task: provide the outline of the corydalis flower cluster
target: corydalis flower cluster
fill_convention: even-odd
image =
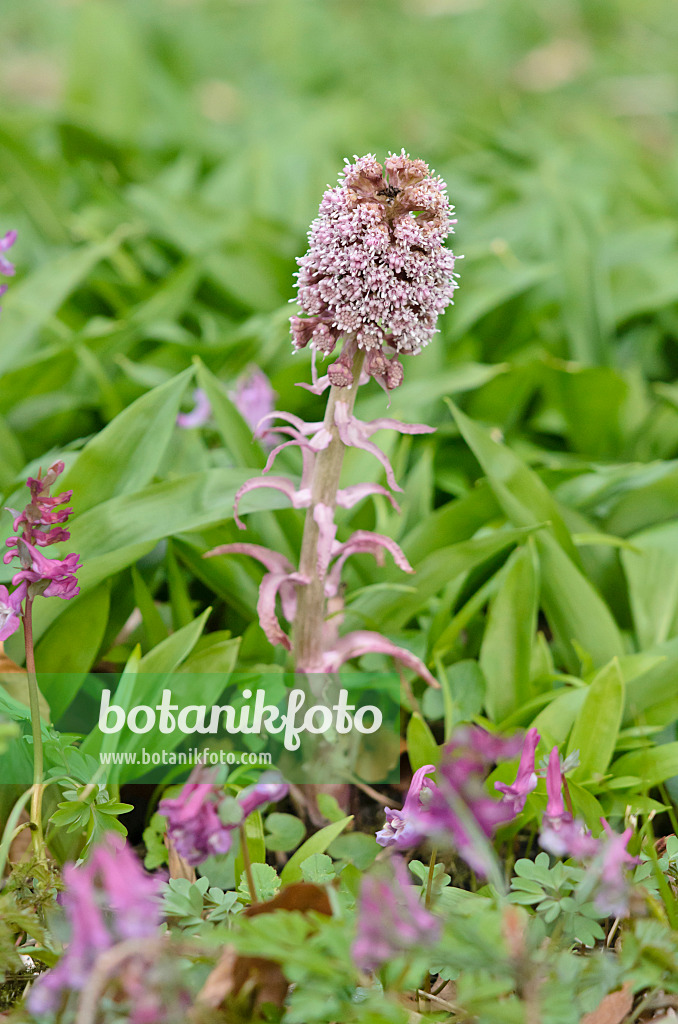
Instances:
[[[490,853],[488,843],[498,826],[511,820],[523,810],[527,797],[538,783],[534,769],[535,751],[540,738],[535,729],[529,730],[524,739],[517,777],[513,785],[495,784],[504,793],[500,801],[492,800],[485,788],[485,779],[493,763],[514,758],[520,749],[521,741],[516,737],[506,739],[494,736],[478,727],[471,726],[460,729],[445,747],[436,783],[426,777],[436,770],[433,765],[426,765],[415,772],[402,811],[385,808],[386,824],[375,836],[381,846],[404,850],[416,846],[425,838],[450,841],[473,870],[484,876],[488,874]]]
[[[436,330],[437,318],[452,301],[455,288],[454,255],[443,245],[454,223],[444,181],[431,173],[423,160],[413,160],[403,152],[387,157],[383,166],[370,154],[346,165],[339,185],[326,191],[309,233],[309,252],[298,260],[298,302],[305,317],[290,318],[295,348],[303,348],[308,344],[325,355],[332,353],[339,339],[345,339],[343,353],[329,371],[330,384],[352,385],[351,363],[356,347],[366,350],[365,370],[389,390],[399,385],[403,377],[400,354],[417,354],[431,339]]]
[[[51,559],[44,556],[38,549],[69,540],[71,534],[64,527],[73,509],[60,507],[70,500],[73,491],[67,491],[55,496],[50,496],[50,489],[64,469],[64,463],[60,461],[51,466],[44,477],[40,472],[36,478],[29,477],[27,483],[31,493],[31,501],[21,513],[9,508],[14,516],[13,528],[17,532],[5,542],[10,549],[4,556],[5,565],[18,556],[22,567],[12,580],[15,586],[34,586],[34,592],[69,599],[77,595],[79,591],[75,574],[80,567],[77,554],[70,554],[61,559]]]
[[[70,927],[70,939],[64,954],[56,967],[41,976],[30,993],[28,1004],[31,1013],[37,1015],[55,1012],[61,1005],[63,995],[69,990],[80,991],[87,982],[100,955],[118,943],[130,939],[147,939],[156,934],[161,915],[157,880],[146,874],[137,858],[119,837],[111,837],[106,844],[95,849],[85,865],[77,866],[68,863],[63,870],[64,892],[60,899]]]
[[[188,781],[177,797],[163,799],[159,805],[159,812],[167,817],[167,830],[169,839],[179,854],[192,866],[200,864],[210,856],[227,853],[231,849],[233,831],[255,810],[264,804],[281,800],[287,795],[289,786],[278,778],[264,776],[254,785],[242,791],[235,801],[225,796],[223,789],[212,783],[198,780],[205,776],[199,769],[190,776],[194,781]]]
[[[17,232],[13,230],[6,233],[0,240],[0,274],[7,276],[14,276],[15,272],[15,267],[4,255],[15,243],[17,236]],[[0,297],[7,291],[7,285],[4,283],[0,283]]]
[[[14,517],[13,529],[17,532],[5,541],[10,550],[5,553],[3,560],[7,565],[13,558],[19,558],[22,567],[11,580],[16,589],[10,596],[5,586],[0,586],[0,641],[10,636],[19,628],[22,603],[26,597],[40,594],[70,599],[79,593],[76,572],[80,567],[77,554],[70,554],[61,559],[47,558],[39,549],[68,540],[71,534],[64,526],[73,509],[60,507],[70,500],[72,492],[68,491],[55,496],[50,496],[50,489],[64,469],[64,462],[56,462],[43,476],[40,472],[36,478],[28,478],[27,484],[31,493],[31,500],[22,513],[9,508]]]

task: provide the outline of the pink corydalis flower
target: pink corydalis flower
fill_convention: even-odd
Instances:
[[[537,776],[535,770],[535,754],[540,738],[538,731],[533,728],[526,733],[517,774],[515,782],[509,785],[501,782],[495,782],[494,787],[503,794],[501,802],[510,807],[513,816],[517,816],[524,808],[528,796],[537,786]]]
[[[261,369],[253,366],[248,373],[239,379],[234,390],[229,392],[229,397],[253,432],[256,432],[258,426],[262,419],[273,412],[277,394],[273,389],[267,376]]]
[[[586,828],[584,822],[574,818],[565,808],[563,796],[563,779],[560,755],[557,747],[553,747],[550,756],[546,775],[547,803],[540,832],[539,842],[543,849],[556,856],[569,856],[579,859],[593,856],[599,851],[599,843]]]
[[[399,850],[409,849],[417,845],[423,839],[423,834],[415,823],[415,817],[423,803],[422,794],[429,794],[435,789],[435,785],[427,776],[436,770],[434,765],[425,765],[417,770],[413,776],[402,809],[398,811],[387,807],[385,809],[386,822],[383,828],[376,833],[376,842],[383,847],[394,847]]]
[[[210,401],[205,391],[200,388],[196,388],[193,393],[194,406],[190,411],[178,414],[176,420],[177,425],[182,428],[187,429],[198,428],[203,426],[209,421],[212,410]]]
[[[630,827],[620,834],[615,832],[605,819],[601,819],[605,835],[599,856],[592,866],[592,870],[598,877],[598,885],[594,900],[595,906],[600,912],[619,917],[624,916],[628,913],[630,888],[626,872],[628,868],[638,863],[640,859],[629,854],[627,847],[634,831]]]
[[[294,345],[298,349],[309,345],[326,355],[332,352],[341,337],[352,351],[357,347],[367,351],[365,370],[389,391],[402,382],[401,353],[415,354],[433,338],[439,316],[452,301],[456,286],[453,253],[443,245],[454,223],[444,181],[433,175],[423,160],[413,160],[403,152],[390,155],[381,166],[372,154],[357,159],[343,169],[339,185],[324,192],[318,216],[309,229],[309,252],[298,260],[298,302],[304,316],[290,318]],[[349,387],[353,382],[349,358],[344,353],[329,371],[330,384]]]
[[[28,1006],[31,1013],[38,1016],[51,1014],[61,1006],[64,995],[69,991],[81,991],[90,977],[99,956],[120,942],[129,939],[146,939],[155,936],[161,919],[161,911],[157,879],[146,873],[136,857],[120,837],[109,836],[104,844],[94,849],[88,861],[79,867],[68,863],[63,870],[64,892],[60,900],[70,927],[70,938],[65,952],[57,966],[41,975],[32,988],[28,998]]]
[[[5,585],[0,585],[0,642],[6,640],[18,630],[20,624],[21,610],[21,604],[26,594],[26,585],[20,586],[10,595]]]
[[[14,229],[4,235],[0,240],[0,274],[7,276],[13,276],[15,273],[15,267],[3,254],[13,246],[17,237],[17,233]],[[0,286],[0,297],[7,291],[7,285],[3,283]]]
[[[476,873],[485,877],[492,871],[492,854],[489,841],[498,827],[514,817],[512,807],[491,798],[486,791],[485,781],[493,762],[514,758],[520,748],[520,737],[514,737],[507,739],[493,735],[475,726],[460,728],[443,750],[443,757],[437,774],[438,782],[425,806],[413,812],[413,827],[438,842],[449,842]]]
[[[18,557],[22,566],[12,579],[14,586],[29,585],[23,596],[34,596],[40,594],[68,599],[78,596],[79,588],[76,573],[80,566],[78,554],[69,554],[61,559],[48,558],[38,549],[69,540],[70,532],[63,527],[72,512],[70,507],[62,508],[70,499],[73,492],[67,491],[57,495],[50,495],[50,490],[65,467],[63,461],[57,461],[43,476],[40,472],[36,478],[28,477],[27,484],[31,493],[31,500],[22,512],[10,509],[14,517],[14,535],[6,540],[8,550],[2,559],[6,564]]]
[[[233,833],[252,812],[264,804],[281,800],[286,796],[289,788],[276,773],[267,773],[255,784],[242,791],[234,801],[224,793],[223,787],[206,780],[214,777],[213,773],[205,771],[203,767],[197,767],[177,796],[160,800],[158,811],[167,818],[167,829],[168,837],[179,854],[192,866],[197,866],[213,855],[226,853],[231,849]]]
[[[357,915],[357,935],[352,947],[352,955],[359,968],[366,971],[375,971],[398,956],[433,946],[440,934],[440,921],[423,906],[415,887],[410,882],[406,866],[400,857],[391,857],[392,878],[379,878],[372,874],[365,875],[362,882]]]

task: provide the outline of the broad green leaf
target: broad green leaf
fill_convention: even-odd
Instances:
[[[628,583],[630,603],[639,644],[642,649],[662,642],[675,635],[678,617],[678,523],[672,522],[658,525],[631,537],[632,549],[622,551],[621,558]]]
[[[613,756],[621,724],[624,705],[624,681],[616,657],[596,675],[588,687],[584,701],[574,722],[568,745],[568,753],[579,750],[579,764],[572,773],[573,779],[583,782],[590,779],[595,779],[605,774]]]
[[[142,615],[146,637],[150,648],[154,647],[167,638],[168,631],[146,584],[137,568],[132,566],[132,576],[134,595],[137,607]]]
[[[530,670],[533,640],[536,630],[539,592],[538,565],[533,541],[529,541],[511,555],[503,572],[499,589],[491,603],[479,658],[479,662],[486,680],[486,706],[489,717],[495,722],[500,721],[521,706],[530,697]]]
[[[536,717],[530,724],[540,732],[546,740],[561,746],[566,742],[571,729],[584,701],[586,693],[585,687],[574,689],[570,688],[565,689],[548,704]]]
[[[413,773],[425,765],[432,764],[437,765],[440,759],[440,749],[428,725],[416,711],[411,716],[407,726],[406,739],[408,756]]]
[[[608,607],[588,579],[572,561],[552,536],[544,530],[534,536],[541,569],[542,593],[542,605],[550,626],[566,659],[569,671],[577,673],[580,661],[572,642],[576,641],[590,656],[595,666],[606,664],[614,657],[624,655],[624,642],[618,627]]]
[[[176,419],[181,399],[194,371],[190,368],[139,398],[89,441],[73,465],[60,480],[60,488],[73,490],[73,506],[77,516],[74,526],[86,511],[117,495],[126,495],[138,491],[151,481],[160,463],[176,426]]]
[[[36,647],[35,657],[42,691],[50,706],[53,719],[58,720],[76,695],[86,673],[90,671],[103,639],[108,619],[110,599],[110,585],[106,582],[67,606],[60,618],[45,631]],[[52,672],[58,674],[55,678],[51,677]]]
[[[323,853],[354,819],[352,815],[344,818],[338,822],[333,822],[317,832],[304,842],[288,861],[281,873],[281,880],[284,886],[302,880],[301,864],[309,857],[316,853]]]
[[[515,527],[532,527],[549,522],[559,543],[577,565],[579,557],[555,500],[543,482],[509,447],[494,440],[488,431],[461,412],[449,399],[448,404],[464,439],[469,446],[485,473],[505,514]]]
[[[625,754],[616,760],[612,766],[612,772],[615,777],[626,776],[635,776],[641,780],[641,788],[649,789],[668,780],[674,776],[678,775],[678,742],[673,741],[659,746],[642,749]]]
[[[167,637],[140,659],[138,669],[139,673],[169,673],[174,671],[188,656],[195,646],[203,630],[212,609],[208,607],[200,616],[186,626]]]

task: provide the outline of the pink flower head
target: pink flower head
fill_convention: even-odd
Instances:
[[[120,837],[110,835],[104,844],[95,849],[87,862],[79,867],[68,863],[63,870],[65,890],[60,899],[70,926],[70,938],[65,952],[57,966],[41,975],[31,990],[28,1000],[29,1011],[35,1015],[52,1014],[61,1004],[66,991],[80,991],[89,979],[99,956],[117,943],[126,939],[147,939],[157,934],[161,914],[157,879],[145,872],[137,858]]]
[[[423,906],[414,886],[410,884],[407,869],[401,858],[391,857],[392,878],[380,878],[372,874],[365,875],[362,882],[357,919],[357,935],[352,947],[353,958],[360,969],[368,971],[376,970],[396,957],[434,944],[440,935],[440,921]]]
[[[502,803],[509,805],[514,817],[523,810],[528,796],[537,786],[537,776],[535,772],[535,755],[540,736],[537,730],[533,728],[526,733],[515,783],[509,785],[499,782],[494,783],[495,788],[503,793]]]
[[[382,167],[371,154],[345,166],[338,186],[325,192],[317,219],[310,225],[308,254],[298,260],[298,301],[304,316],[290,318],[295,348],[311,346],[324,354],[330,354],[341,337],[368,351],[367,372],[389,390],[402,381],[402,368],[397,361],[379,358],[385,345],[393,354],[415,354],[430,341],[436,330],[437,318],[452,301],[455,288],[454,255],[443,244],[454,224],[444,182],[431,174],[425,162],[411,159],[404,153],[388,156]],[[330,371],[330,382],[351,385],[349,365],[340,359]]]
[[[6,276],[14,276],[15,272],[15,267],[3,254],[13,246],[16,240],[17,236],[16,230],[9,230],[0,240],[0,273]]]
[[[386,825],[376,833],[376,842],[383,847],[394,847],[399,850],[408,849],[417,845],[424,836],[415,823],[415,816],[423,803],[422,794],[430,793],[436,788],[434,782],[425,777],[435,771],[435,765],[425,765],[414,773],[404,804],[400,811],[385,807]]]
[[[240,378],[234,391],[229,392],[229,397],[253,432],[255,432],[258,425],[262,419],[272,413],[277,395],[271,386],[269,379],[261,369],[253,366],[248,374]]]
[[[223,798],[223,792],[219,787],[207,782],[188,782],[176,797],[160,800],[158,811],[168,819],[168,836],[178,853],[192,866],[198,865],[211,855],[227,853],[231,846],[233,829],[238,823],[223,823],[219,816],[219,806]],[[190,776],[196,778],[203,774],[199,769]]]
[[[78,554],[70,554],[61,559],[50,559],[41,554],[36,548],[20,539],[18,549],[23,567],[12,579],[13,585],[18,585],[25,581],[30,584],[48,584],[41,592],[47,597],[54,596],[69,599],[80,593],[75,573],[81,567]]]
[[[185,429],[202,427],[207,423],[211,415],[212,410],[210,401],[205,391],[200,388],[196,388],[193,393],[194,407],[188,412],[178,414],[176,420],[177,425]]]
[[[259,778],[258,782],[239,793],[237,799],[243,811],[243,820],[249,816],[253,811],[265,804],[278,802],[286,797],[289,791],[289,786],[275,772],[265,773]]]

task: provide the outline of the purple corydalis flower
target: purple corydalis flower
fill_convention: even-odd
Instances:
[[[118,836],[108,837],[105,844],[96,848],[86,863],[80,866],[67,864],[62,872],[66,890],[60,899],[70,926],[71,934],[66,950],[57,966],[40,976],[29,994],[28,1006],[31,1013],[37,1015],[52,1013],[59,1007],[65,992],[81,990],[89,978],[99,955],[125,939],[144,939],[154,936],[160,923],[161,914],[157,879],[145,873],[139,861],[126,844]]]
[[[179,854],[192,866],[197,866],[212,855],[228,853],[232,844],[232,834],[253,810],[265,803],[281,800],[287,795],[288,787],[276,774],[263,776],[258,783],[240,793],[236,802],[239,806],[239,813],[234,820],[223,820],[220,812],[230,799],[226,797],[223,788],[209,781],[197,781],[214,776],[201,766],[194,770],[186,783],[176,797],[164,798],[158,805],[159,812],[167,818],[167,831],[169,839]]]
[[[444,181],[432,175],[424,161],[410,159],[404,152],[389,156],[382,167],[371,154],[345,166],[338,186],[325,192],[317,219],[310,225],[308,254],[298,260],[298,301],[304,316],[290,318],[295,348],[310,346],[325,354],[331,353],[340,338],[367,351],[366,371],[388,389],[399,385],[403,373],[396,356],[402,353],[415,354],[430,341],[436,330],[437,318],[452,301],[455,288],[454,256],[443,244],[453,225]],[[353,382],[350,364],[341,358],[329,370],[330,383],[350,386]],[[388,361],[382,354],[383,345],[397,355]]]
[[[593,901],[598,910],[609,915],[622,916],[628,913],[629,885],[625,872],[627,868],[638,863],[640,859],[628,853],[627,846],[633,832],[632,828],[628,828],[621,834],[614,832],[605,819],[601,819],[606,838],[602,841],[602,850],[592,868],[599,878],[599,886]]]
[[[523,809],[528,796],[537,786],[537,776],[535,770],[535,755],[540,736],[537,730],[532,728],[525,735],[518,771],[515,782],[509,785],[501,782],[495,782],[494,787],[503,794],[501,803],[509,805],[513,816],[517,816]]]
[[[599,849],[599,841],[592,836],[582,821],[573,818],[572,814],[565,809],[563,797],[563,779],[560,755],[557,746],[551,750],[546,774],[547,804],[540,831],[539,842],[543,849],[556,856],[570,856],[580,859],[595,855]]]
[[[438,771],[438,782],[425,806],[413,814],[413,824],[422,834],[440,841],[450,840],[459,854],[479,875],[487,876],[492,868],[492,852],[488,841],[498,827],[513,818],[512,807],[492,799],[486,791],[485,780],[492,764],[498,760],[513,758],[520,748],[520,737],[504,738],[495,736],[475,726],[467,726],[457,731],[456,735],[443,749],[443,758]]]
[[[374,971],[400,955],[418,951],[422,947],[427,948],[436,942],[440,933],[440,921],[423,906],[415,887],[410,884],[407,868],[400,857],[391,857],[392,879],[376,877],[373,873],[363,877],[357,915],[357,936],[352,947],[352,955],[359,968],[366,971]]]
[[[177,425],[185,429],[202,427],[207,423],[211,415],[212,410],[210,401],[205,391],[200,388],[196,388],[193,393],[194,408],[188,412],[178,414],[176,420]]]
[[[286,797],[289,791],[289,785],[282,780],[277,774],[273,773],[264,773],[255,784],[245,789],[238,794],[237,801],[243,810],[243,819],[264,804],[278,802]]]
[[[22,564],[12,581],[15,586],[29,585],[23,596],[34,596],[40,593],[47,597],[56,596],[68,600],[80,593],[76,573],[81,566],[75,553],[69,554],[61,559],[48,558],[37,549],[68,540],[71,533],[60,524],[66,523],[73,509],[61,507],[71,499],[72,491],[68,491],[52,496],[49,491],[65,468],[63,461],[57,461],[43,476],[41,472],[36,478],[28,477],[27,484],[31,493],[31,501],[21,513],[13,510],[15,535],[7,539],[6,544],[9,549],[2,560],[7,564],[17,556]]]
[[[253,366],[247,374],[239,379],[234,390],[229,392],[229,397],[253,432],[255,432],[261,420],[272,413],[277,395],[271,386],[269,379],[261,369]]]
[[[226,853],[231,849],[233,824],[224,824],[219,817],[219,805],[223,797],[223,790],[208,782],[187,782],[176,797],[160,800],[158,811],[167,818],[167,831],[169,839],[179,855],[191,866],[196,866],[212,855]],[[193,772],[192,777],[202,774]]]
[[[408,849],[417,845],[422,840],[423,836],[414,822],[414,818],[422,805],[422,793],[429,793],[435,789],[435,784],[427,776],[436,770],[434,765],[425,765],[417,770],[413,776],[403,806],[400,811],[385,807],[386,822],[384,827],[376,833],[376,842],[383,847],[394,847],[399,850]]]
[[[20,586],[10,595],[5,585],[0,585],[0,642],[6,640],[18,630],[20,624],[21,610],[21,604],[26,595],[27,585]]]
[[[3,254],[13,246],[17,237],[17,233],[14,229],[4,235],[0,240],[0,273],[6,276],[14,276],[15,272],[15,267]],[[4,294],[7,289],[7,284],[0,284],[0,295]]]

